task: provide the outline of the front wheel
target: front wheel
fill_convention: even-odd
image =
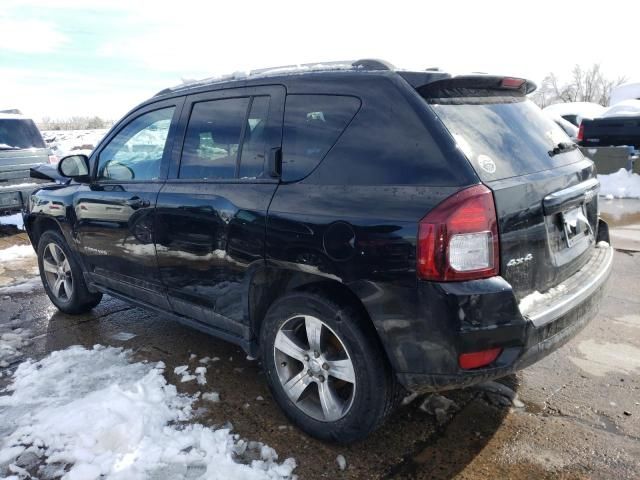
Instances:
[[[40,274],[45,291],[52,302],[58,309],[66,313],[75,314],[87,312],[97,305],[102,299],[102,293],[93,293],[88,290],[82,274],[82,270],[80,266],[75,260],[63,236],[56,231],[48,231],[42,234],[38,244],[37,255]]]
[[[261,348],[269,385],[274,397],[291,421],[307,433],[317,438],[342,443],[350,443],[363,438],[378,427],[394,406],[395,383],[372,328],[356,309],[339,305],[321,294],[306,292],[293,292],[276,301],[268,311],[261,330]]]

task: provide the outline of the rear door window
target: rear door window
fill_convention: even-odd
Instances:
[[[360,100],[356,97],[329,95],[287,95],[285,108],[282,151],[283,155],[283,180],[288,181],[298,180],[309,174],[320,162],[335,143],[346,127],[353,118],[360,107]]]
[[[565,132],[529,100],[515,100],[511,98],[491,97],[483,100],[477,97],[468,99],[462,98],[430,99],[431,106],[453,136],[458,146],[465,154],[472,164],[482,180],[489,181],[524,175],[563,166],[578,161],[583,158],[578,150],[571,150],[555,155],[548,154],[561,142],[571,143]]]

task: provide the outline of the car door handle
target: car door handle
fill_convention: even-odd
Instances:
[[[144,208],[150,206],[150,204],[149,200],[143,199],[139,197],[135,196],[131,198],[126,200],[125,203],[128,206],[133,209]]]

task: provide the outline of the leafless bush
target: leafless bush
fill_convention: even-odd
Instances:
[[[115,123],[111,120],[106,120],[96,116],[92,117],[78,116],[74,116],[66,119],[52,119],[49,117],[43,117],[41,122],[37,123],[40,130],[73,130],[96,129],[108,128]]]
[[[594,64],[587,69],[576,64],[572,70],[570,80],[563,82],[554,72],[547,75],[537,90],[531,95],[531,99],[542,108],[551,104],[569,102],[592,102],[607,106],[609,102],[612,88],[626,81],[626,77],[619,77],[613,81],[604,75],[599,64]]]

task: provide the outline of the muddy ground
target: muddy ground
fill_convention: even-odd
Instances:
[[[232,422],[235,431],[248,439],[262,441],[276,449],[282,459],[293,456],[299,465],[296,472],[301,479],[480,478],[640,478],[640,261],[640,254],[617,250],[610,290],[597,317],[572,341],[536,365],[501,381],[516,391],[524,406],[519,408],[502,397],[477,389],[448,392],[445,396],[455,402],[445,416],[436,417],[420,409],[424,397],[400,408],[379,431],[362,443],[348,447],[325,444],[309,438],[290,425],[269,394],[259,362],[248,360],[239,348],[108,297],[91,313],[79,316],[60,314],[50,303],[40,286],[28,293],[3,293],[3,287],[34,277],[35,257],[0,267],[0,333],[19,327],[30,329],[32,341],[2,372],[11,372],[25,357],[40,358],[53,351],[77,344],[88,346],[96,344],[120,346],[133,350],[138,358],[167,363],[167,378],[185,392],[194,393],[199,389],[195,382],[181,383],[173,373],[173,367],[189,363],[194,367],[202,356],[221,358],[208,366],[207,389],[220,392],[221,403],[202,403],[197,421],[210,426]],[[10,227],[0,227],[0,249],[27,242],[25,235]],[[340,453],[346,458],[347,468],[341,472],[335,460]],[[8,384],[8,374],[0,377],[0,389]]]

